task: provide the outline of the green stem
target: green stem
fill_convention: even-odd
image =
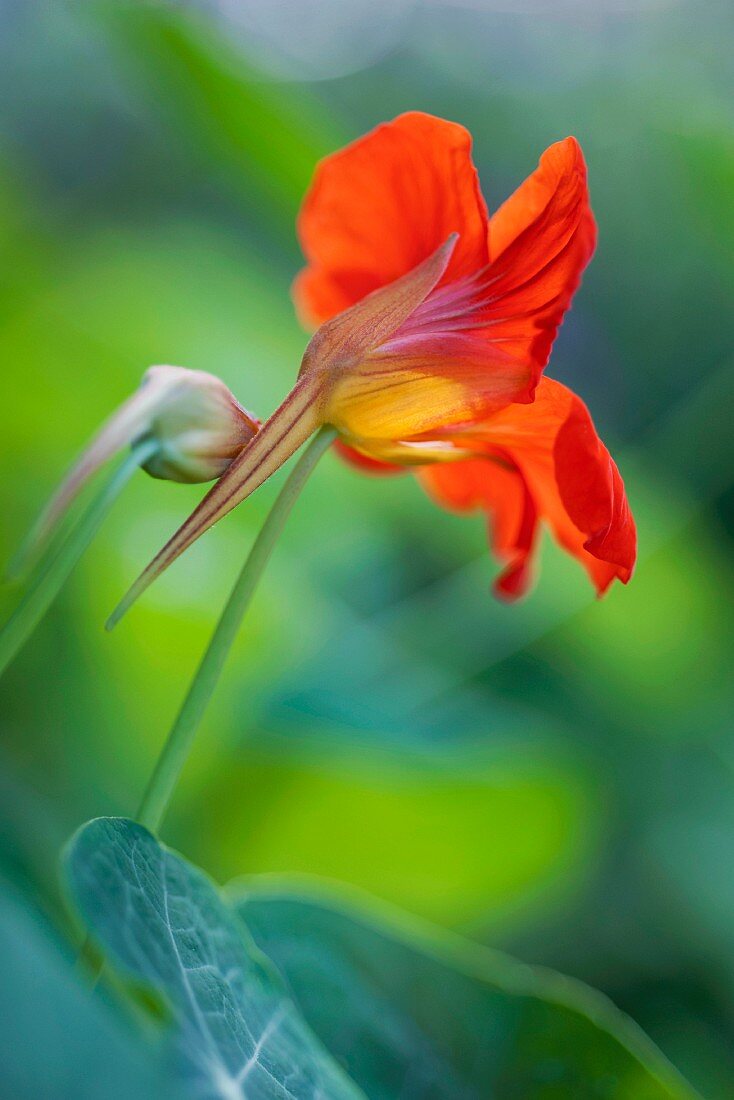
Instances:
[[[303,453],[285,483],[254,543],[238,577],[216,628],[161,752],[137,813],[137,820],[153,831],[157,830],[165,813],[188,756],[199,725],[218,682],[228,655],[255,590],[289,514],[306,481],[319,459],[332,442],[336,433],[329,427],[320,430]]]
[[[61,544],[40,567],[37,578],[33,580],[9,619],[0,632],[0,676],[22,647],[51,605],[117,498],[136,470],[150,458],[158,444],[149,439],[141,442],[133,448],[75,526]]]

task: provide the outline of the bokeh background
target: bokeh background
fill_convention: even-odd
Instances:
[[[306,339],[293,316],[288,287],[300,263],[293,222],[316,159],[382,120],[416,107],[462,122],[471,129],[486,197],[493,208],[521,181],[550,142],[574,132],[585,147],[600,246],[556,346],[549,372],[582,394],[622,468],[640,527],[641,559],[634,582],[597,603],[581,570],[547,543],[535,592],[519,606],[494,602],[483,521],[439,513],[411,478],[369,479],[327,456],[297,507],[233,654],[162,835],[221,880],[246,871],[305,871],[355,883],[420,915],[587,980],[627,1009],[706,1096],[731,1095],[734,1079],[734,788],[732,595],[734,367],[734,9],[723,0],[497,3],[479,0],[248,0],[175,4],[10,3],[0,4],[0,487],[3,561],[8,558],[64,469],[101,419],[134,388],[148,364],[166,362],[214,371],[261,416],[273,410],[294,377]],[[277,489],[277,478],[181,559],[110,636],[102,622],[133,577],[199,499],[202,489],[156,482],[140,474],[120,501],[52,612],[5,675],[1,688],[0,794],[3,874],[53,919],[63,919],[55,866],[60,844],[80,822],[101,813],[131,813],[237,569]]]

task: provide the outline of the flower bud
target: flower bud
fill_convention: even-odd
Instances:
[[[154,438],[159,448],[143,467],[152,477],[187,483],[203,482],[219,478],[259,428],[259,421],[241,407],[225,384],[217,377],[205,372],[170,366],[153,366],[144,375],[141,392],[148,386],[157,391],[156,407],[143,430],[133,439],[134,443],[143,438]]]
[[[151,367],[145,374],[139,388],[106,421],[67,475],[43,512],[10,569],[11,574],[22,572],[51,536],[81,490],[106,462],[125,447],[151,440],[158,446],[143,466],[152,477],[180,482],[202,482],[218,478],[259,430],[259,421],[243,409],[220,379],[205,372],[165,365]]]

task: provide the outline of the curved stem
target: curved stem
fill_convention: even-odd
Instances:
[[[226,660],[258,583],[288,516],[301,490],[320,457],[333,441],[336,433],[332,428],[322,428],[304,451],[284,485],[254,543],[238,577],[216,628],[165,743],[138,810],[137,820],[153,831],[159,827],[186,761],[199,725],[218,682]]]
[[[0,633],[0,675],[15,656],[48,610],[117,498],[136,470],[150,458],[157,448],[157,442],[147,438],[133,448],[75,526],[61,544],[39,568],[37,577],[33,580]]]

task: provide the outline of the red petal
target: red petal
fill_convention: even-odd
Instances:
[[[550,379],[543,379],[538,387],[534,404],[510,406],[478,427],[477,447],[485,447],[488,457],[421,469],[420,478],[441,505],[460,511],[484,508],[493,518],[493,549],[510,564],[498,583],[499,590],[508,596],[519,595],[527,586],[529,562],[534,543],[535,515],[548,523],[558,542],[584,565],[600,595],[616,577],[626,584],[632,575],[636,554],[636,531],[618,469],[599,438],[584,403],[566,387]],[[466,435],[455,440],[466,446]],[[496,464],[506,460],[507,467]]]
[[[466,513],[481,509],[490,516],[489,537],[492,551],[506,566],[495,582],[495,593],[511,600],[525,594],[531,582],[531,556],[537,536],[537,509],[523,478],[516,470],[485,457],[424,467],[418,473],[427,490],[439,505],[453,511]]]
[[[490,241],[493,259],[489,266],[447,284],[443,279],[394,335],[394,339],[403,344],[410,338],[431,336],[438,346],[460,335],[466,346],[473,346],[472,360],[485,362],[484,375],[492,374],[501,360],[506,376],[525,380],[524,392],[519,385],[505,400],[530,402],[548,358],[555,335],[595,245],[595,226],[589,205],[584,160],[576,140],[569,138],[545,151],[538,168],[490,221]]]
[[[636,555],[636,531],[619,470],[598,436],[586,406],[578,397],[574,397],[570,414],[558,432],[554,447],[555,470],[561,504],[573,525],[587,535],[583,548],[593,557],[614,567],[606,581],[602,577],[601,590],[606,588],[615,575],[626,583],[631,577]]]
[[[299,216],[298,233],[308,265],[295,281],[293,290],[298,310],[307,322],[316,326],[355,303],[368,293],[410,271],[456,231],[461,236],[444,281],[470,274],[488,263],[487,227],[488,216],[471,156],[471,136],[462,126],[419,112],[410,112],[382,125],[320,163]]]
[[[592,255],[596,244],[596,227],[589,201],[584,158],[577,140],[570,137],[546,149],[536,170],[496,212],[490,222],[491,272],[498,277],[488,288],[492,298],[488,312],[492,322],[491,335],[494,341],[500,340],[506,352],[526,358],[534,364],[538,376],[547,363],[557,330],[580,282],[582,274]]]

